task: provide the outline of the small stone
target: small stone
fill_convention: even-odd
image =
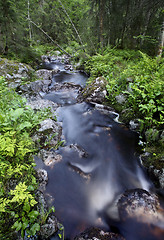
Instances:
[[[134,119],[136,120],[130,120],[129,125],[130,129],[133,130],[139,130],[139,126],[140,126],[138,119]]]
[[[115,96],[117,103],[122,104],[126,102],[126,99],[124,95],[123,94],[119,94],[121,95],[117,95],[116,98]]]

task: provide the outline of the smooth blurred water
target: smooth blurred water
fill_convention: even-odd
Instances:
[[[110,230],[111,225],[116,226],[123,233],[129,232],[128,239],[132,240],[130,226],[120,225],[116,203],[121,194],[128,189],[143,188],[141,189],[149,190],[151,183],[147,178],[146,174],[140,163],[136,149],[138,144],[138,134],[130,130],[123,125],[115,121],[116,116],[113,112],[103,113],[102,111],[96,110],[94,106],[85,102],[81,103],[76,103],[77,91],[60,90],[62,91],[48,93],[44,98],[60,104],[60,106],[57,111],[57,121],[62,122],[63,132],[66,142],[66,147],[60,148],[59,152],[62,156],[62,161],[56,164],[53,168],[45,167],[48,173],[49,179],[46,191],[47,200],[50,205],[54,205],[56,210],[56,215],[64,226],[66,238],[72,238],[79,233],[83,231],[90,226],[98,226]],[[76,73],[64,72],[62,65],[61,72],[53,76],[53,84],[67,82],[71,82],[84,86],[87,78],[87,76]],[[67,147],[75,143],[84,154],[79,155],[74,147]],[[146,237],[138,239],[149,239],[149,234],[147,234],[148,238]],[[132,226],[135,230],[133,223]]]

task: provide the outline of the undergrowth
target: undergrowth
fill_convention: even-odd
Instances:
[[[163,58],[152,58],[140,51],[121,50],[113,49],[106,49],[103,55],[98,54],[90,58],[86,64],[86,70],[90,71],[91,75],[89,82],[90,82],[99,76],[103,76],[107,79],[108,83],[106,87],[109,95],[107,97],[109,105],[113,105],[116,110],[120,112],[124,121],[127,122],[132,119],[138,119],[139,122],[140,132],[146,142],[147,147],[152,146],[154,156],[156,156],[155,161],[158,157],[158,153],[154,153],[154,147],[158,145],[158,152],[160,147],[160,151],[163,151],[164,138],[163,134],[164,118],[164,62]],[[124,96],[124,102],[120,105],[117,100],[117,96]]]
[[[35,146],[31,138],[31,136],[38,126],[41,121],[49,117],[49,112],[45,111],[40,111],[36,112],[26,105],[26,100],[15,93],[14,90],[8,89],[7,85],[3,77],[0,77],[0,239],[11,240],[17,238],[13,235],[14,231],[20,232],[21,236],[24,238],[25,234],[27,237],[34,236],[40,229],[40,215],[37,209],[37,202],[35,197],[35,193],[37,189],[37,181],[35,175],[34,167],[35,165],[32,156],[36,151]]]

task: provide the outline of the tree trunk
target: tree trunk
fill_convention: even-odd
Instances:
[[[29,25],[28,23],[29,33],[30,45],[31,47],[31,43],[32,37],[31,28],[30,15],[30,1],[28,0],[28,13]]]
[[[49,39],[56,45],[67,55],[71,57],[71,55],[65,51],[62,47],[53,40],[45,31],[34,22],[31,20],[29,21],[34,25],[42,32],[46,35],[48,39]]]
[[[101,52],[103,53],[104,38],[103,34],[104,28],[104,0],[100,0],[99,5],[100,13],[99,17],[99,21],[100,35],[100,42]]]
[[[121,36],[121,48],[124,48],[124,38],[127,27],[127,21],[129,12],[129,8],[130,2],[131,1],[127,0],[126,13],[124,18],[122,31]]]
[[[81,38],[74,24],[71,19],[64,6],[60,0],[58,0],[58,1],[62,7],[63,9],[63,10],[71,23],[79,39],[80,43],[82,46],[84,51],[85,51],[83,43]]]
[[[156,56],[160,57],[162,56],[162,55],[164,44],[164,22],[163,22],[160,36],[160,42],[158,51],[158,55]]]

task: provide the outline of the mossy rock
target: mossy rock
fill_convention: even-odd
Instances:
[[[19,63],[15,61],[6,59],[7,58],[0,58],[0,76],[4,76],[8,83],[10,85],[14,87],[15,86],[14,83],[26,82],[30,80],[32,77],[34,73],[34,71],[31,67],[26,64],[22,63]],[[14,84],[11,84],[12,83]]]

